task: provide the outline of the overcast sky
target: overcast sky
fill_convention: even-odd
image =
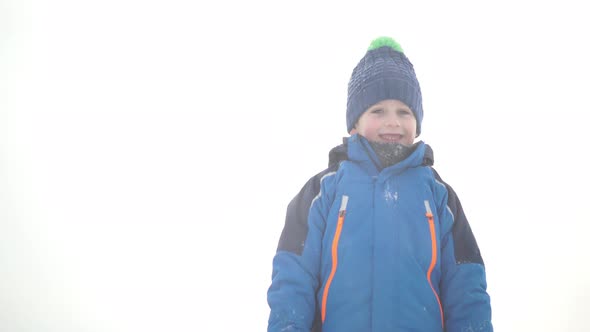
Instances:
[[[203,5],[196,1],[82,0],[0,0],[0,330],[14,332],[265,331],[268,313],[265,294],[271,279],[271,263],[284,221],[287,204],[311,176],[327,167],[328,151],[346,136],[345,111],[349,75],[373,38],[386,34],[398,40],[415,67],[424,99],[423,140],[434,148],[436,170],[457,190],[484,257],[496,331],[587,331],[590,312],[590,269],[587,156],[590,74],[587,11],[572,1],[496,1],[482,5],[469,1],[367,1],[350,3],[311,1],[220,1]]]

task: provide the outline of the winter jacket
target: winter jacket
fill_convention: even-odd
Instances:
[[[471,331],[492,331],[490,299],[486,291],[485,269],[477,244],[455,192],[443,181],[432,167],[433,157],[431,148],[420,141],[411,156],[383,170],[367,139],[354,134],[342,145],[330,151],[330,167],[310,179],[288,206],[286,221],[273,262],[272,283],[268,291],[268,302],[271,309],[267,331],[379,332],[394,331],[454,332]]]

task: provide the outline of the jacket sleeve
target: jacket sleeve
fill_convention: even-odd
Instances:
[[[299,193],[289,204],[285,223],[273,263],[272,282],[267,294],[267,300],[271,310],[268,325],[268,331],[301,331],[310,332],[316,318],[316,293],[319,286],[319,280],[322,239],[325,227],[325,222],[329,209],[331,198],[327,183],[332,182],[333,172],[324,171],[308,181]]]
[[[491,321],[491,309],[490,298],[486,290],[487,286],[484,264],[475,238],[456,194],[450,186],[442,181],[436,173],[437,180],[440,184],[439,188],[441,195],[441,203],[438,209],[442,232],[441,251],[441,269],[440,294],[444,314],[445,332],[479,331],[486,332],[494,331]]]

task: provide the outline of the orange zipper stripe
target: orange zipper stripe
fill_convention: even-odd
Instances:
[[[337,269],[338,259],[338,244],[340,237],[346,211],[346,207],[348,200],[348,196],[343,196],[341,206],[339,212],[336,230],[332,243],[331,254],[332,252],[332,268],[330,274],[328,278],[323,292],[322,301],[321,313],[322,323],[324,323],[326,315],[326,310],[327,300],[329,289]]]
[[[430,265],[427,274],[427,279],[430,286],[435,296],[438,303],[441,317],[442,326],[444,331],[444,316],[442,306],[438,295],[432,284],[431,278],[431,274],[436,264],[437,260],[437,245],[436,234],[433,215],[430,208],[428,200],[424,201],[426,209],[426,216],[428,220],[431,238],[431,248],[432,252],[431,257],[432,257]]]

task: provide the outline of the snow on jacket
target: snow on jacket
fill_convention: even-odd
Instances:
[[[486,291],[485,269],[477,244],[457,197],[451,187],[444,183],[433,168],[432,149],[421,141],[406,160],[381,170],[378,159],[365,138],[353,134],[345,143],[330,152],[330,167],[309,180],[288,206],[286,220],[273,263],[272,283],[268,291],[268,302],[271,309],[267,331],[321,331],[325,332],[394,331],[492,331],[490,299]]]

